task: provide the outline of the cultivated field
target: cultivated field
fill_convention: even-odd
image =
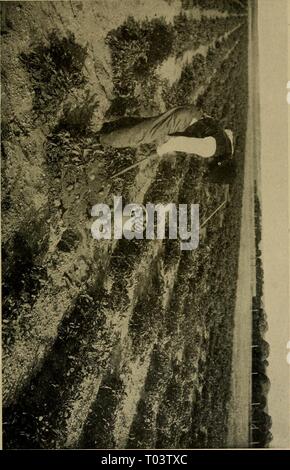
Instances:
[[[239,253],[244,161],[247,122],[248,26],[246,10],[224,11],[201,7],[197,1],[193,8],[183,9],[180,1],[98,1],[91,2],[10,2],[6,7],[3,33],[2,78],[2,131],[3,291],[4,295],[3,328],[3,359],[4,447],[9,448],[139,448],[226,447],[231,385],[233,330]],[[113,127],[115,118],[156,114],[172,106],[195,102],[236,134],[235,156],[238,162],[238,177],[229,190],[229,201],[221,214],[211,220],[202,232],[198,250],[180,253],[178,240],[95,241],[91,235],[91,207],[98,202],[111,203],[113,195],[122,194],[125,202],[199,203],[201,222],[224,200],[225,188],[203,181],[205,166],[198,159],[180,156],[175,160],[154,158],[114,181],[109,193],[100,189],[111,175],[152,151],[149,147],[122,150],[95,148],[94,133],[108,120]]]

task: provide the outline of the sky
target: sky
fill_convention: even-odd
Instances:
[[[269,328],[266,339],[270,345],[270,352],[268,373],[271,383],[271,387],[268,398],[269,412],[273,421],[272,429],[273,439],[270,447],[290,448],[290,367],[287,363],[287,343],[290,339],[289,292],[289,262],[288,258],[289,234],[288,205],[289,201],[288,184],[289,173],[288,162],[288,129],[287,114],[290,108],[287,104],[287,75],[290,81],[290,74],[287,68],[287,56],[289,61],[289,50],[287,51],[287,6],[289,14],[288,21],[290,23],[290,0],[258,0],[259,71],[261,118],[261,185],[262,207],[262,251],[264,270],[264,303],[268,318]]]

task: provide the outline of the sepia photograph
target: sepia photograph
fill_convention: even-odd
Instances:
[[[2,449],[101,449],[106,450],[185,449],[290,449],[290,345],[288,231],[288,116],[290,101],[287,25],[290,21],[290,6],[286,0],[53,0],[49,1],[1,1],[1,179],[2,259]]]

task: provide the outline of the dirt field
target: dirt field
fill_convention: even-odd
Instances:
[[[238,265],[247,116],[247,16],[194,8],[176,20],[182,6],[180,2],[104,1],[91,2],[8,2],[2,32],[2,187],[4,284],[3,357],[4,445],[8,448],[129,448],[223,447],[227,445],[228,413],[231,391],[232,344]],[[180,156],[176,161],[153,159],[116,180],[107,194],[105,184],[110,175],[141,158],[152,149],[145,148],[120,150],[96,148],[93,135],[105,122],[138,113],[147,115],[163,111],[170,105],[179,105],[181,100],[199,104],[207,112],[231,127],[238,136],[235,153],[238,163],[238,177],[229,190],[229,201],[224,211],[212,219],[202,234],[198,250],[181,253],[175,240],[105,240],[98,242],[91,237],[91,207],[98,202],[112,203],[113,194],[122,194],[125,201],[199,203],[202,221],[224,200],[226,187],[204,182],[204,167],[198,159]],[[166,59],[177,66],[174,84],[163,72]],[[167,39],[157,51],[155,35]]]

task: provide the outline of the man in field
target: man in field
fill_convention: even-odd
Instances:
[[[99,140],[102,145],[107,145],[118,148],[129,147],[136,147],[142,144],[156,144],[156,151],[159,156],[179,152],[197,156],[201,158],[207,159],[208,164],[205,176],[210,182],[221,184],[227,184],[232,183],[236,175],[236,163],[233,158],[234,148],[232,131],[228,129],[223,129],[216,120],[203,114],[198,108],[193,105],[187,105],[174,108],[160,115],[146,118],[130,118],[130,125],[126,125],[118,128],[111,131],[105,132],[105,125],[100,133]]]

